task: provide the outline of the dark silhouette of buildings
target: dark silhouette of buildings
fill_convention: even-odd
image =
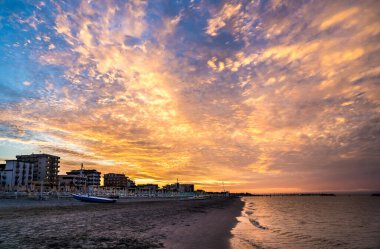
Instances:
[[[86,183],[87,187],[94,188],[96,188],[100,186],[100,184],[101,172],[98,171],[94,169],[82,169],[78,170],[71,170],[70,172],[66,172],[67,175],[75,175],[79,176],[81,175],[86,177]]]
[[[109,173],[104,175],[104,187],[123,188],[127,188],[132,186],[133,184],[134,186],[134,182],[129,179],[128,177],[123,174],[111,173]]]

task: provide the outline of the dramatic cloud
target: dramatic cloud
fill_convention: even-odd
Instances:
[[[95,167],[103,172],[122,172],[141,182],[169,183],[178,178],[184,182],[194,182],[198,187],[213,190],[221,190],[223,181],[228,190],[260,192],[289,191],[339,191],[372,190],[380,188],[380,107],[379,66],[380,6],[377,1],[343,1],[339,2],[319,1],[228,1],[224,2],[194,1],[177,3],[173,1],[129,1],[29,2],[7,1],[0,4],[0,88],[0,159],[13,158],[16,154],[42,151],[60,155],[62,159],[61,173],[77,167],[83,162],[87,168]]]

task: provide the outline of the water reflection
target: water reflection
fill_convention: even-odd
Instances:
[[[365,196],[342,196],[334,197],[312,196],[303,197],[291,196],[278,196],[276,197],[244,197],[245,206],[240,217],[238,217],[239,223],[232,231],[234,236],[231,241],[232,248],[336,248],[380,248],[380,198]]]

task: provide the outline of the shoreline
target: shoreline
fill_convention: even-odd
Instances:
[[[240,215],[244,202],[239,198],[214,198],[206,200],[188,200],[184,201],[176,200],[148,199],[120,199],[116,204],[99,204],[85,203],[74,200],[51,200],[45,201],[23,200],[0,200],[0,248],[86,248],[222,248],[230,248],[231,231],[237,223],[236,217]]]
[[[172,236],[164,240],[165,248],[184,248],[182,249],[200,248],[211,249],[209,248],[227,249],[231,247],[232,230],[236,225],[238,221],[237,218],[240,214],[244,205],[244,204],[240,198],[233,199],[229,199],[227,204],[215,203],[207,207],[203,210],[193,210],[197,213],[182,220],[187,225],[183,226],[177,227],[168,231]]]

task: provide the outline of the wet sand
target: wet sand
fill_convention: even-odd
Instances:
[[[93,204],[79,202],[71,199],[46,201],[20,200],[0,200],[0,248],[209,248],[229,248],[230,231],[235,225],[237,221],[235,217],[239,216],[243,205],[242,201],[238,198],[224,199],[218,199],[181,201],[177,200],[120,200],[114,204]]]

